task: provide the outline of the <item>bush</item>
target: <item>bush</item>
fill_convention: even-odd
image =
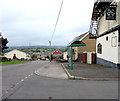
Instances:
[[[58,57],[61,59],[63,59],[63,55]]]

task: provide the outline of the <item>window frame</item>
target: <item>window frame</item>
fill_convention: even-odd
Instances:
[[[97,53],[102,54],[102,44],[99,43],[97,46]]]
[[[111,46],[113,47],[117,47],[117,36],[115,36],[111,38]],[[114,42],[115,42],[115,43],[114,44]]]

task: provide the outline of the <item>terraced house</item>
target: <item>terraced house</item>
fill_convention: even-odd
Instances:
[[[102,2],[97,0],[94,4],[94,6],[92,16],[90,31],[90,33],[96,34],[96,43],[97,59],[97,63],[100,64],[108,66],[115,68],[120,68],[120,0],[112,0],[109,2]]]

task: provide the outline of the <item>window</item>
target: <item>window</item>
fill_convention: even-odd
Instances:
[[[97,46],[97,52],[100,54],[102,54],[102,45],[99,43]]]
[[[116,47],[117,45],[117,36],[113,37],[112,37],[111,43],[112,41],[111,45],[112,43],[112,47]]]
[[[106,41],[108,41],[108,35],[106,38]]]

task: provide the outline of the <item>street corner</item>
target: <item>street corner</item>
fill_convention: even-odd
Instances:
[[[65,65],[61,63],[62,66],[64,70],[68,77],[68,79],[73,80],[90,80],[88,78],[80,77],[71,75],[69,71],[67,70]]]

